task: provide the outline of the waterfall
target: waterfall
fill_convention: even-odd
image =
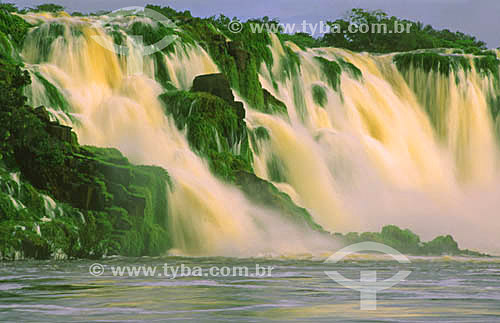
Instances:
[[[287,104],[289,121],[281,116],[271,116],[250,109],[249,123],[254,127],[263,126],[269,131],[271,138],[257,158],[261,177],[270,178],[265,169],[266,162],[276,157],[285,165],[287,189],[297,195],[300,203],[309,209],[317,221],[330,231],[355,231],[378,230],[381,225],[390,223],[409,228],[427,238],[440,234],[451,233],[465,246],[499,251],[500,247],[495,239],[500,231],[500,220],[494,200],[500,191],[498,171],[498,148],[494,122],[487,99],[496,92],[492,76],[479,73],[471,62],[471,71],[459,70],[451,71],[449,76],[416,68],[402,74],[393,62],[394,55],[375,55],[332,48],[302,50],[292,44],[281,44],[276,35],[271,35],[274,65],[271,71],[262,63],[260,78],[264,88]],[[317,57],[336,62],[341,66],[348,62],[360,70],[361,78],[344,67],[339,77],[339,87],[335,88],[329,82]],[[285,57],[284,46],[289,46],[301,59],[295,76],[282,78],[279,67]],[[314,100],[314,86],[325,90],[323,106]],[[296,79],[300,79],[300,86],[295,85]]]
[[[105,18],[72,18],[49,15],[29,14],[25,19],[37,24],[27,37],[22,55],[32,76],[33,83],[27,93],[32,105],[47,104],[54,119],[73,128],[82,144],[117,148],[134,163],[160,166],[166,169],[174,180],[174,187],[169,197],[169,225],[175,250],[170,252],[191,255],[231,255],[242,256],[314,253],[328,249],[333,245],[333,241],[299,226],[276,212],[251,203],[238,189],[223,182],[211,174],[206,162],[191,150],[184,133],[178,130],[173,121],[166,116],[158,96],[165,91],[156,78],[155,70],[158,63],[166,65],[172,85],[180,89],[189,89],[195,75],[212,73],[219,71],[206,52],[200,46],[179,44],[170,54],[162,53],[159,61],[151,57],[144,57],[144,73],[129,75],[127,66],[134,65],[141,52],[137,46],[129,46],[132,52],[127,56],[121,56],[106,49],[91,38],[96,35],[103,41],[112,43],[113,39],[105,28],[96,26],[95,20]],[[53,104],[56,93],[61,95],[59,106]],[[132,42],[125,33],[125,43]]]
[[[500,247],[495,239],[500,231],[500,219],[497,215],[496,200],[499,193],[497,123],[491,112],[490,99],[498,90],[493,77],[478,70],[469,55],[470,70],[458,68],[450,71],[449,75],[414,67],[401,72],[394,62],[394,54],[377,55],[330,48],[301,49],[291,43],[282,43],[275,34],[271,34],[272,67],[262,63],[258,77],[264,89],[287,105],[288,115],[263,113],[245,102],[246,122],[249,129],[266,128],[271,139],[260,141],[253,149],[255,175],[272,182],[298,205],[307,208],[316,222],[331,232],[378,230],[385,224],[394,224],[412,229],[426,239],[443,234],[453,234],[464,247],[499,251]],[[314,253],[332,246],[330,239],[301,227],[274,211],[252,203],[238,188],[223,182],[211,173],[207,162],[191,149],[185,135],[165,113],[158,97],[170,87],[187,91],[197,75],[214,73],[220,70],[206,51],[196,43],[175,43],[172,51],[142,57],[141,50],[125,30],[138,18],[123,17],[119,22],[120,36],[130,50],[127,56],[116,54],[92,39],[96,36],[112,45],[116,30],[95,23],[106,17],[73,17],[44,14],[28,14],[23,17],[36,25],[27,36],[22,55],[33,82],[27,92],[31,105],[46,105],[53,118],[75,130],[81,143],[104,147],[116,147],[134,163],[161,166],[174,178],[174,187],[169,194],[169,225],[176,253],[195,255],[245,255]],[[282,170],[282,179],[273,178],[270,164]],[[157,76],[161,68],[167,71],[168,84]],[[299,58],[296,65],[290,64],[290,51]],[[143,73],[129,74],[142,66]],[[337,78],[333,77],[335,66],[339,66]],[[141,18],[143,23],[153,24],[146,18]],[[330,64],[333,72],[324,71]],[[237,100],[246,101],[236,93]]]

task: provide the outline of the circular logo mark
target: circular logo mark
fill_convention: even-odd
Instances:
[[[346,278],[336,271],[325,271],[325,274],[338,283],[347,288],[356,290],[360,292],[360,306],[361,310],[376,310],[376,296],[378,291],[389,289],[403,280],[411,274],[411,271],[400,271],[391,278],[377,282],[377,271],[360,271],[360,281],[356,281]],[[345,257],[353,253],[364,251],[375,251],[390,255],[393,258],[400,263],[409,264],[410,260],[398,251],[393,248],[386,245],[374,242],[363,242],[348,246],[340,250],[327,259],[324,263],[336,263]]]
[[[233,33],[237,33],[241,32],[243,28],[243,24],[240,22],[236,20],[232,20],[228,25],[228,30]]]
[[[104,267],[102,264],[96,263],[94,264],[92,264],[89,268],[89,273],[92,275],[97,277],[103,275],[104,273]]]

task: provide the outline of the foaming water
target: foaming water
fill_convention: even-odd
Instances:
[[[264,114],[246,104],[248,127],[254,129],[261,126],[268,130],[271,139],[253,147],[255,172],[260,177],[270,180],[269,162],[274,159],[283,167],[285,179],[274,184],[289,195],[296,204],[308,209],[316,222],[331,232],[379,230],[382,225],[393,224],[408,227],[426,239],[442,234],[453,234],[462,247],[500,253],[500,220],[496,214],[495,198],[500,192],[498,170],[498,151],[494,122],[491,117],[487,96],[496,90],[492,79],[477,72],[473,64],[470,72],[452,71],[449,76],[412,69],[402,75],[392,62],[392,55],[377,56],[331,48],[302,50],[293,44],[286,44],[300,57],[300,65],[283,74],[283,62],[287,54],[278,38],[271,34],[274,63],[270,71],[263,62],[260,78],[263,87],[287,105],[288,116]],[[176,252],[189,255],[249,255],[317,253],[334,245],[329,239],[293,224],[286,217],[250,202],[240,190],[219,180],[211,174],[205,161],[191,150],[185,136],[165,114],[157,96],[166,91],[155,76],[164,66],[173,87],[186,90],[190,88],[195,75],[219,72],[218,68],[201,46],[193,44],[175,44],[174,50],[159,57],[141,57],[141,49],[125,31],[137,18],[122,18],[117,20],[130,55],[118,55],[93,40],[96,36],[111,47],[113,40],[108,29],[99,24],[104,17],[76,18],[46,14],[29,14],[24,18],[38,24],[27,37],[22,54],[33,81],[27,93],[32,104],[48,106],[53,117],[75,129],[82,143],[119,149],[134,163],[164,166],[174,179],[174,186],[169,195],[169,225]],[[329,82],[317,57],[352,64],[362,72],[362,78],[343,70],[337,89]],[[314,98],[314,86],[323,88],[326,103],[321,106]],[[143,73],[129,73],[142,67]],[[145,17],[140,22],[151,23]]]
[[[28,37],[23,53],[32,74],[38,73],[60,89],[67,103],[67,112],[60,109],[52,115],[61,122],[73,127],[82,143],[104,147],[116,147],[134,163],[162,166],[168,170],[174,181],[173,188],[169,195],[169,227],[174,246],[181,254],[196,255],[242,255],[313,253],[319,250],[328,250],[335,242],[305,228],[301,228],[282,215],[249,202],[242,192],[220,181],[211,174],[205,161],[191,151],[185,136],[165,114],[158,97],[165,90],[154,80],[154,69],[145,69],[142,75],[129,75],[127,65],[136,65],[135,59],[141,54],[132,52],[127,57],[122,57],[108,50],[91,38],[97,36],[103,41],[112,42],[112,38],[101,28],[89,24],[86,19],[45,17],[31,14],[30,19],[38,19],[41,25],[35,28]],[[178,47],[172,54],[162,54],[163,63],[167,66],[170,78],[175,86],[182,89],[189,89],[195,75],[217,72],[217,68],[202,47]],[[46,61],[37,45],[44,42],[45,30],[62,23],[65,31],[48,46],[48,53]],[[30,99],[35,104],[49,103],[50,95],[40,79],[34,76]],[[144,60],[145,66],[154,66],[147,56]],[[131,47],[132,51],[141,48]]]
[[[295,46],[290,46],[299,55],[301,64],[296,76],[284,79],[278,67],[284,55],[283,45],[273,35],[272,50],[276,65],[270,72],[263,63],[261,70],[261,82],[266,89],[287,104],[289,120],[252,111],[248,116],[253,126],[265,126],[272,134],[266,150],[257,157],[259,165],[264,165],[271,156],[277,155],[286,166],[286,180],[303,204],[309,208],[317,221],[332,231],[354,231],[379,230],[381,226],[389,223],[410,228],[428,240],[438,234],[453,234],[464,247],[500,252],[498,237],[500,225],[494,198],[500,193],[498,167],[498,147],[487,99],[494,89],[492,78],[478,74],[473,65],[469,74],[462,71],[451,72],[449,78],[438,73],[411,70],[403,76],[393,64],[391,55],[373,56],[365,53],[359,54],[332,48],[301,50]],[[332,61],[341,59],[354,65],[362,72],[362,78],[357,78],[343,70],[340,78],[340,86],[337,92],[327,82],[320,63],[314,57],[322,57]],[[326,90],[327,103],[323,107],[314,101],[312,87],[317,84]],[[300,79],[300,86],[296,86],[294,79]]]

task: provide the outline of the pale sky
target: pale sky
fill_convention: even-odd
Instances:
[[[459,30],[465,33],[473,35],[487,43],[490,48],[500,47],[500,0],[254,0],[250,1],[244,0],[131,0],[19,0],[2,1],[14,3],[20,7],[35,6],[44,3],[56,3],[64,6],[70,11],[93,12],[100,10],[113,10],[129,6],[142,6],[149,3],[172,7],[177,10],[190,10],[194,16],[205,17],[222,13],[227,16],[232,17],[236,16],[243,19],[266,16],[279,18],[281,22],[301,23],[304,19],[309,23],[316,23],[322,21],[333,20],[341,16],[351,8],[382,9],[390,15],[423,22],[439,29],[449,28],[452,32]]]

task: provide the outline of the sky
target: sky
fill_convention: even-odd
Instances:
[[[113,10],[129,6],[142,6],[146,4],[156,4],[164,6],[169,6],[177,10],[190,10],[194,16],[203,17],[221,14],[242,19],[267,16],[278,19],[284,23],[302,23],[303,19],[310,23],[317,23],[321,21],[331,21],[343,16],[350,8],[380,9],[391,15],[429,24],[438,29],[446,28],[452,31],[461,31],[467,34],[473,35],[487,43],[490,48],[500,47],[500,0],[254,0],[250,1],[246,0],[82,0],[10,0],[6,1],[0,0],[0,2],[14,3],[20,7],[31,7],[48,2],[62,5],[70,11],[93,12],[100,10]]]

